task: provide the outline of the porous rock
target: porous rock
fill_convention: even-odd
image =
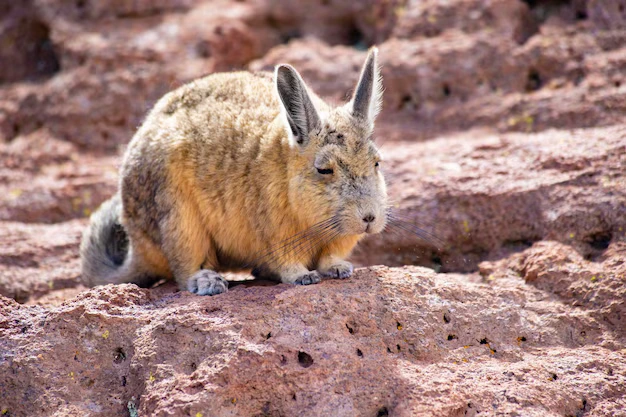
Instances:
[[[12,416],[267,415],[475,416],[480,415],[577,416],[617,416],[626,408],[625,334],[626,129],[626,54],[622,0],[523,1],[519,0],[381,1],[237,1],[165,0],[155,1],[28,0],[0,4],[0,61],[12,65],[0,65],[0,414]],[[310,286],[232,284],[229,292],[215,297],[196,297],[167,283],[147,290],[124,284],[87,290],[81,286],[78,245],[89,214],[117,189],[120,154],[152,104],[167,91],[210,72],[241,69],[270,70],[279,62],[292,63],[316,92],[338,103],[350,96],[369,45],[379,44],[386,98],[374,138],[380,146],[395,218],[384,234],[364,241],[352,257],[357,266],[389,265],[357,269],[353,278]]]
[[[465,276],[440,274],[418,267],[391,268],[379,267],[358,270],[352,279],[304,287],[282,285],[261,287],[240,285],[217,297],[201,297],[172,291],[172,286],[146,291],[131,285],[108,286],[86,291],[56,307],[21,306],[3,297],[1,319],[0,404],[13,415],[44,415],[53,409],[60,415],[123,415],[132,407],[142,415],[381,415],[458,415],[481,412],[489,414],[519,412],[529,416],[575,414],[582,410],[593,410],[593,415],[608,415],[623,407],[625,377],[623,327],[617,329],[598,316],[595,303],[570,306],[546,288],[527,286],[522,277],[493,279],[487,284]],[[599,287],[608,284],[608,277],[591,284]],[[550,273],[540,262],[537,273]]]

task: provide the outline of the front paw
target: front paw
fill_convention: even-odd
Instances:
[[[211,270],[200,270],[187,280],[187,290],[198,295],[214,295],[226,292],[228,288],[228,282],[216,272]]]
[[[332,278],[345,279],[351,276],[354,269],[352,264],[348,262],[344,261],[339,261],[328,267],[322,269],[318,269],[319,273],[325,278]]]
[[[315,271],[310,271],[296,278],[294,282],[293,283],[297,285],[307,285],[319,283],[321,281],[321,277],[319,273]]]

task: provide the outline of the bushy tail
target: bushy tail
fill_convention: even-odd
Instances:
[[[104,203],[91,217],[89,226],[83,235],[80,249],[82,273],[82,279],[85,285],[92,286],[113,283],[130,282],[128,269],[131,262],[129,250],[130,246],[128,236],[120,222],[121,210],[121,197],[117,195]]]

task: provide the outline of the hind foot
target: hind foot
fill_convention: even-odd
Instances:
[[[223,277],[213,270],[204,269],[197,272],[187,280],[187,290],[192,293],[199,295],[214,295],[224,293],[228,290],[228,282]]]

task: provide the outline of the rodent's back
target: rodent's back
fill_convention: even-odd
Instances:
[[[214,74],[185,85],[163,97],[149,116],[157,123],[171,121],[180,129],[200,129],[199,133],[204,133],[207,137],[216,136],[224,137],[225,129],[246,133],[253,136],[262,134],[279,112],[279,106],[273,90],[271,74],[267,73],[232,72]],[[212,136],[211,133],[220,133]]]
[[[261,73],[236,72],[212,75],[185,85],[164,96],[153,109],[129,146],[122,169],[122,195],[126,225],[140,230],[159,246],[162,242],[159,225],[173,199],[188,198],[191,204],[202,208],[202,224],[207,227],[220,225],[218,232],[237,236],[240,243],[254,238],[252,231],[259,232],[267,227],[267,216],[274,208],[261,203],[286,199],[286,176],[285,153],[289,149],[283,125],[277,122],[280,107],[274,91],[271,74]],[[264,216],[258,216],[258,210],[266,212]]]

